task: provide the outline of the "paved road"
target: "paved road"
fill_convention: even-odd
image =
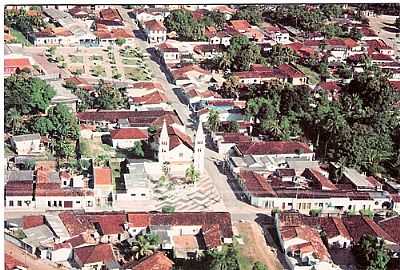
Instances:
[[[5,247],[5,253],[10,255],[14,257],[18,260],[22,262],[31,270],[56,270],[65,269],[67,268],[61,267],[55,267],[49,264],[49,262],[42,260],[37,259],[27,253],[12,243],[8,241],[4,241]]]

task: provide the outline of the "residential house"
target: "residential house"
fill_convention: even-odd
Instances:
[[[205,34],[205,35],[208,39],[209,44],[214,45],[223,45],[226,47],[230,46],[230,41],[232,37],[241,35],[241,33],[231,27],[226,27],[222,30],[221,31],[217,31],[213,26],[206,27]]]
[[[123,178],[125,190],[121,190],[116,196],[117,201],[121,201],[130,202],[137,200],[147,200],[151,199],[152,192],[151,188],[150,181],[146,172],[145,166],[144,162],[131,162],[127,165],[128,173],[123,173]]]
[[[170,12],[167,8],[141,8],[134,11],[135,15],[136,22],[138,22],[140,26],[143,26],[145,22],[153,20],[155,20],[161,23],[163,22],[165,18],[169,16]]]
[[[15,56],[9,57],[11,56],[5,56],[4,59],[4,74],[5,76],[9,76],[23,70],[26,70],[33,71],[33,67],[32,65],[31,58],[29,57]]]
[[[112,248],[111,244],[98,244],[100,245],[95,245],[78,248],[73,250],[73,259],[80,269],[85,270],[90,270],[101,269],[104,267],[109,270],[120,269],[118,264]]]
[[[365,41],[365,48],[368,52],[368,54],[372,54],[377,53],[387,55],[394,56],[395,50],[384,41],[385,40],[379,39],[375,39],[377,40],[371,40]]]
[[[100,10],[99,14],[100,16],[96,20],[96,24],[101,24],[103,25],[110,31],[116,28],[119,28],[124,27],[124,23],[122,18],[117,9],[111,8],[106,8],[108,9],[104,9]]]
[[[96,199],[96,205],[101,206],[110,206],[112,203],[113,182],[112,179],[112,171],[110,168],[102,167],[94,167],[93,170],[94,186],[93,188]]]
[[[146,36],[149,43],[154,43],[159,44],[165,42],[166,40],[167,29],[166,28],[161,22],[154,20],[149,20],[151,21],[146,21],[144,24],[144,32]]]
[[[74,77],[65,78],[64,80],[66,85],[70,85],[75,87],[78,88],[83,89],[89,92],[92,92],[93,90],[93,85],[89,83],[86,79],[79,77],[74,76]]]
[[[288,31],[279,27],[273,26],[269,26],[271,27],[266,27],[265,30],[266,34],[275,42],[279,44],[286,44],[290,42],[290,37]]]
[[[100,243],[111,243],[116,244],[114,243],[120,242],[128,238],[128,232],[126,232],[123,225],[127,222],[127,218],[126,214],[118,213],[99,213],[93,212],[95,213],[88,213],[83,216],[86,218],[91,223],[92,223],[100,237]]]
[[[9,210],[16,209],[28,209],[35,206],[34,205],[33,197],[34,193],[33,186],[33,181],[8,181],[5,184],[5,208]]]
[[[236,31],[240,33],[244,33],[248,31],[251,29],[251,25],[249,24],[247,20],[230,20],[229,23],[232,28]]]
[[[197,65],[193,64],[189,65],[187,65],[182,67],[170,70],[171,77],[172,81],[174,84],[179,86],[190,83],[203,83],[201,82],[207,83],[211,81],[212,75],[209,71],[203,69]]]
[[[77,45],[78,41],[74,35],[71,31],[63,27],[57,27],[59,28],[47,29],[43,30],[39,32],[33,32],[28,34],[28,40],[36,46],[70,46]]]
[[[138,111],[159,110],[172,110],[172,108],[169,103],[168,99],[165,93],[161,91],[156,91],[151,93],[145,94],[141,96],[132,97],[129,99],[130,109],[131,110]]]
[[[52,231],[46,224],[41,225],[25,229],[22,230],[26,237],[22,239],[23,245],[25,250],[30,254],[38,256],[41,259],[46,259],[47,255],[47,248],[52,246],[56,239],[56,235]]]
[[[328,52],[328,57],[327,59],[329,63],[336,62],[343,62],[351,55],[363,53],[361,45],[356,41],[350,38],[343,38],[345,39],[337,38],[333,38],[324,41],[325,46],[325,50]]]
[[[198,45],[194,47],[193,51],[196,53],[195,57],[200,60],[209,59],[213,59],[211,58],[222,56],[224,51],[224,46],[220,44],[201,44],[203,45]]]
[[[122,128],[120,129],[115,129],[110,131],[112,142],[114,148],[121,148],[128,149],[132,148],[135,144],[135,142],[140,142],[148,139],[148,134],[146,130],[135,128]]]
[[[134,37],[133,32],[126,28],[117,28],[109,30],[106,26],[98,24],[97,25],[97,30],[95,34],[98,40],[98,44],[101,46],[109,46],[115,44],[117,40],[125,40],[126,44],[130,44],[132,45],[134,41]]]
[[[158,53],[163,64],[172,63],[179,63],[181,60],[181,54],[179,51],[179,49],[170,44],[166,42],[160,44],[157,49],[158,49]]]
[[[157,252],[138,261],[133,261],[129,262],[123,266],[123,269],[136,270],[172,270],[174,265],[174,262],[169,259],[163,252],[158,252],[157,250]]]
[[[12,147],[16,152],[19,155],[33,155],[42,153],[45,149],[41,143],[41,138],[40,134],[25,134],[27,135],[22,135],[12,136],[10,140],[10,143]]]
[[[318,91],[322,91],[326,93],[327,93],[329,100],[337,100],[343,88],[334,81],[324,81],[326,82],[321,82],[314,88]]]

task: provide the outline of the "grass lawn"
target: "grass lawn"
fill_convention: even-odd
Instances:
[[[95,158],[100,155],[106,155],[111,157],[115,156],[115,152],[113,148],[110,146],[102,143],[100,138],[88,139],[80,138],[80,149],[82,157],[89,158]]]
[[[241,270],[251,270],[255,261],[250,258],[247,256],[246,255],[246,244],[242,245],[241,245],[236,242],[235,245],[238,251],[238,260],[240,267]],[[243,239],[244,243],[248,243],[248,240],[246,236],[245,235],[241,235]]]
[[[138,65],[139,63],[137,59],[135,58],[123,58],[122,60],[123,64],[128,65]]]
[[[121,56],[130,58],[131,57],[136,57],[143,58],[143,53],[139,50],[135,48],[128,48],[123,51],[121,52],[120,53]]]
[[[120,163],[119,161],[111,160],[110,162],[110,166],[112,170],[112,180],[114,192],[116,192],[117,189],[116,184],[118,179],[116,178],[120,178],[121,172],[120,167]]]
[[[11,28],[11,34],[14,38],[15,36],[15,40],[17,43],[24,44],[26,46],[30,46],[32,45],[25,37],[21,32],[15,29]]]
[[[137,81],[142,81],[151,80],[151,75],[146,74],[143,69],[136,68],[132,67],[124,67],[125,78],[130,79]]]
[[[83,56],[77,55],[79,56],[75,55],[71,55],[69,56],[72,63],[83,63]]]
[[[318,84],[320,81],[320,77],[317,72],[312,71],[310,68],[300,65],[295,66],[306,75],[309,79],[309,83],[312,84]]]
[[[99,65],[95,65],[97,66],[92,66],[92,69],[90,70],[93,76],[105,76],[106,74],[104,67]]]

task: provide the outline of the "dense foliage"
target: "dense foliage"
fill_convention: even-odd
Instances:
[[[238,252],[236,248],[232,245],[226,245],[220,251],[216,250],[212,250],[207,252],[207,256],[210,262],[209,267],[210,270],[223,270],[227,269],[232,270],[239,270],[240,268],[238,261]]]
[[[387,269],[387,265],[390,260],[389,252],[384,246],[383,240],[380,240],[373,236],[369,235],[363,235],[357,244],[353,247],[353,252],[361,269],[374,270],[383,270]]]
[[[317,148],[317,153],[322,160],[333,161],[340,161],[346,166],[350,166],[371,174],[390,172],[400,173],[400,153],[399,146],[400,136],[399,111],[395,105],[400,101],[400,97],[391,87],[386,75],[376,68],[372,66],[366,68],[365,72],[355,75],[352,81],[344,88],[340,100],[330,100],[324,91],[312,93],[308,87],[281,85],[254,85],[250,87],[251,92],[247,107],[247,115],[253,119],[257,131],[269,135],[272,139],[284,140],[303,135],[312,140]]]
[[[31,32],[35,29],[46,26],[46,24],[41,16],[28,16],[25,10],[21,9],[17,10],[12,9],[10,10],[5,10],[4,24],[9,27],[15,28],[21,32],[26,35],[27,33]]]
[[[250,24],[255,25],[259,25],[261,24],[263,20],[262,15],[262,9],[258,6],[251,5],[249,6],[241,6],[238,12],[234,15],[233,19],[244,20],[248,21]]]

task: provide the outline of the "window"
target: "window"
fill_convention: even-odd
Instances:
[[[87,205],[88,207],[92,207],[93,206],[93,202],[91,201],[87,201]]]
[[[48,207],[51,207],[51,201],[48,201]]]
[[[22,206],[22,201],[18,200],[17,203],[18,206]]]
[[[131,194],[131,196],[136,196],[136,194]]]
[[[80,201],[76,201],[76,204],[80,204]]]
[[[142,193],[141,196],[146,196],[146,194]]]
[[[58,204],[59,207],[62,207],[62,201],[59,201]]]
[[[179,157],[182,158],[183,157],[183,153],[179,153]]]
[[[53,206],[56,207],[57,207],[57,201],[53,201]]]
[[[9,206],[12,207],[14,206],[14,202],[13,201],[9,201]]]

